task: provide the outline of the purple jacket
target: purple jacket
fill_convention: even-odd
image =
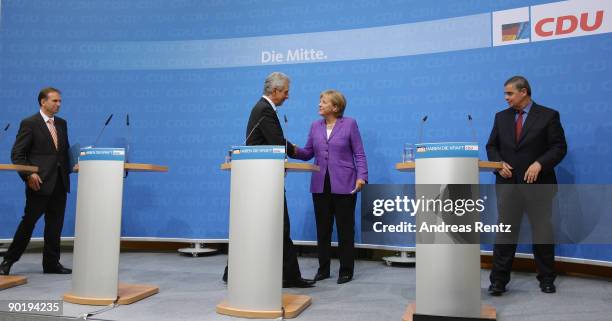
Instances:
[[[325,120],[319,120],[312,123],[307,142],[303,148],[297,148],[295,158],[307,161],[315,156],[315,164],[320,167],[320,172],[312,172],[311,185],[311,193],[323,193],[325,176],[327,171],[329,171],[332,194],[349,194],[355,187],[355,183],[358,178],[368,181],[367,161],[357,123],[353,118],[342,117],[337,120],[328,140],[327,136]]]

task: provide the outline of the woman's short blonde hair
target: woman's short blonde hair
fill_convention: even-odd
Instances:
[[[331,90],[326,90],[322,92],[321,91],[320,98],[324,96],[328,97],[333,105],[338,108],[338,112],[336,113],[336,117],[342,117],[346,107],[346,100],[343,94],[340,92],[336,90],[330,89]]]

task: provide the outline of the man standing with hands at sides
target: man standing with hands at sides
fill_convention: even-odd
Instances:
[[[263,95],[255,105],[252,110],[249,119],[246,132],[246,145],[280,145],[287,146],[287,155],[294,155],[294,150],[293,145],[285,139],[281,125],[277,115],[277,108],[281,106],[285,100],[289,98],[289,90],[290,80],[285,74],[278,72],[272,72],[265,80],[264,84]],[[286,196],[284,199],[284,220],[283,243],[283,287],[288,288],[292,287],[299,288],[306,288],[314,286],[315,281],[302,278],[295,249],[290,236],[290,223],[286,199]],[[222,279],[227,282],[228,274],[227,265]]]
[[[496,114],[493,128],[486,146],[489,161],[501,161],[503,166],[496,174],[496,186],[499,221],[512,226],[512,233],[508,236],[497,235],[493,255],[493,264],[490,276],[491,285],[488,290],[491,295],[498,296],[506,291],[506,285],[510,280],[510,274],[516,250],[519,229],[523,214],[526,213],[532,229],[533,251],[541,291],[545,293],[556,293],[554,282],[556,276],[554,265],[554,238],[551,220],[552,212],[552,199],[556,191],[557,181],[554,168],[565,157],[567,150],[567,144],[558,111],[537,104],[531,100],[531,89],[527,79],[521,76],[514,76],[505,82],[504,92],[509,108]],[[541,184],[531,186],[509,184]]]
[[[0,274],[8,275],[13,264],[18,261],[25,250],[31,238],[33,230],[37,221],[44,213],[45,219],[43,258],[42,264],[44,273],[62,274],[71,274],[71,270],[64,267],[60,264],[60,239],[63,226],[67,194],[70,189],[68,152],[69,146],[66,120],[56,117],[61,105],[61,92],[57,89],[48,87],[41,90],[38,97],[40,108],[39,112],[25,119],[21,123],[12,151],[11,157],[13,164],[38,166],[38,173],[27,174],[23,172],[19,174],[26,184],[26,203],[22,219],[14,235],[13,240],[0,265]]]

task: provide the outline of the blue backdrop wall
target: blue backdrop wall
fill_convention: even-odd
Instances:
[[[1,16],[0,27],[0,124],[12,123],[0,145],[0,162],[10,162],[10,151],[20,120],[38,110],[36,95],[42,87],[53,86],[63,90],[63,104],[60,115],[69,121],[70,141],[91,145],[109,113],[115,115],[99,145],[123,146],[127,139],[131,146],[131,161],[169,165],[169,174],[132,173],[125,182],[123,236],[198,239],[227,239],[229,174],[218,169],[229,146],[243,143],[249,111],[261,94],[263,80],[271,71],[282,71],[292,78],[290,98],[279,111],[290,120],[284,125],[287,138],[300,145],[305,143],[310,123],[317,119],[319,92],[332,87],[343,92],[349,101],[345,114],[358,120],[368,159],[370,183],[412,183],[411,175],[394,171],[404,143],[417,141],[419,118],[429,115],[423,134],[425,141],[458,141],[473,140],[466,114],[472,114],[478,142],[483,150],[496,112],[504,108],[503,81],[518,73],[531,80],[534,101],[560,110],[569,145],[568,155],[557,169],[562,184],[609,183],[612,179],[610,160],[612,129],[612,85],[610,57],[612,53],[612,1],[493,1],[485,0],[463,1],[312,1],[296,3],[283,1],[177,0],[91,1],[5,0],[0,3]],[[294,240],[316,240],[308,174],[291,174],[285,182]],[[0,174],[0,238],[11,238],[25,204],[22,185],[16,174]],[[561,246],[557,254],[591,259],[612,260],[610,246]],[[70,194],[63,235],[70,236],[74,233],[75,193]],[[492,174],[482,174],[481,182],[493,183]],[[125,126],[126,113],[130,114],[131,128]]]

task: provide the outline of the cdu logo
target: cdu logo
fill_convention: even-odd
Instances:
[[[594,0],[581,1],[571,0],[527,7],[492,12],[493,46],[497,46],[542,41],[599,34],[612,32],[612,26],[609,16],[612,12],[612,1],[608,0],[604,1]]]
[[[535,6],[531,7],[531,16],[533,23],[532,41],[541,41],[598,34],[612,32],[612,26],[609,15],[612,13],[612,1],[607,0],[603,1],[598,0],[580,1],[574,0]]]

